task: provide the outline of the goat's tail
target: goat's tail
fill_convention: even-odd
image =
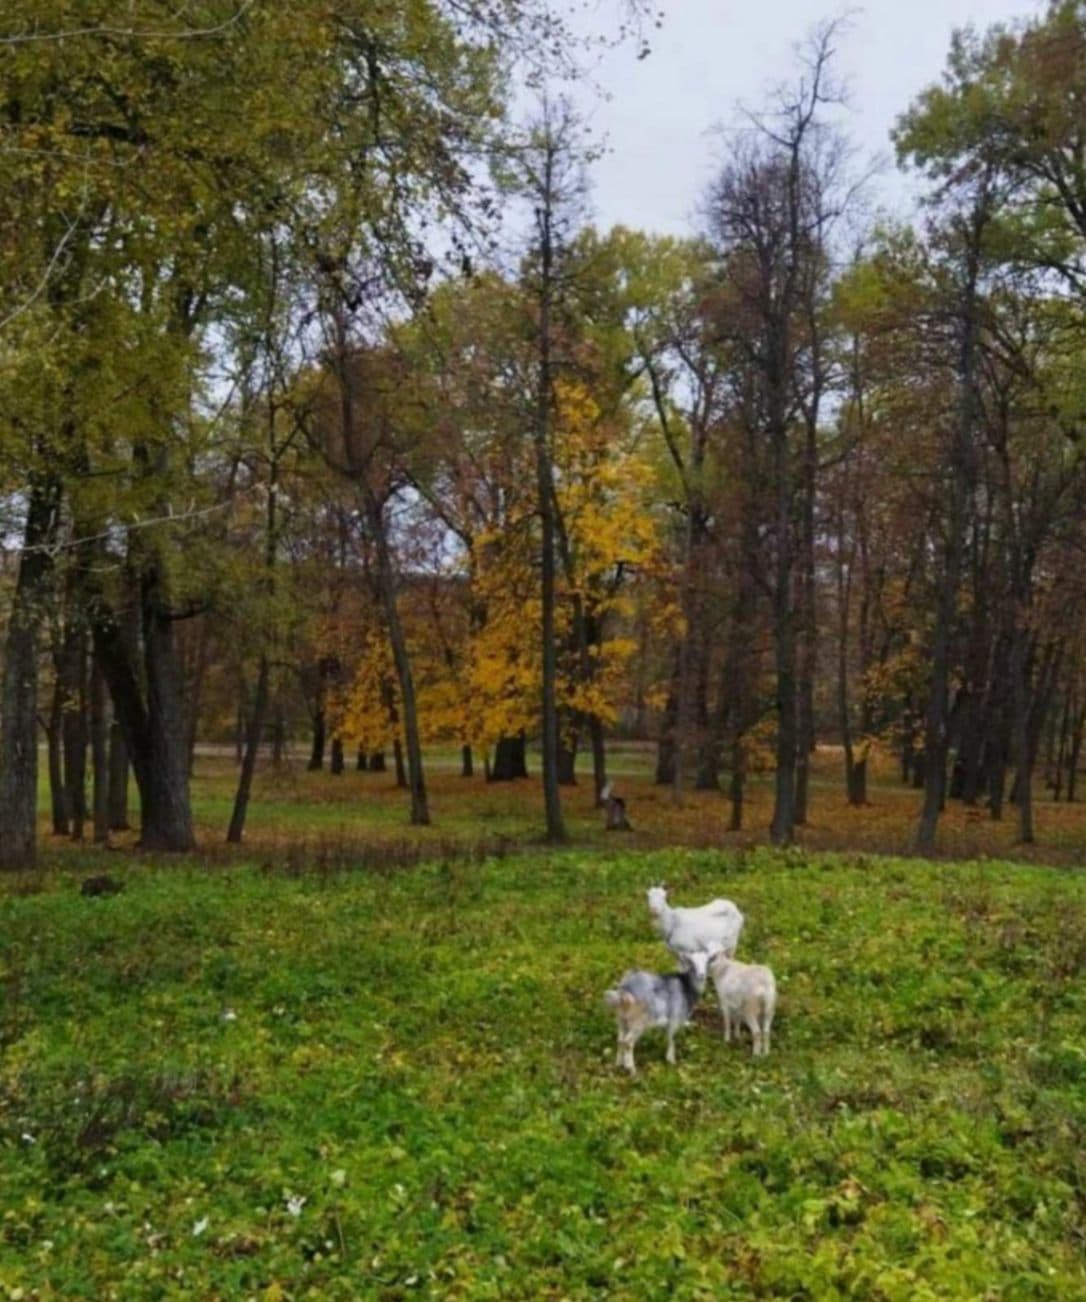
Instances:
[[[612,988],[605,992],[604,998],[607,1005],[622,1012],[627,1011],[638,1003],[636,997],[627,990],[620,988]]]

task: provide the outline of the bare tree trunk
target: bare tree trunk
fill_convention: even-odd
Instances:
[[[1082,704],[1073,713],[1069,746],[1067,781],[1067,802],[1073,802],[1076,798],[1076,788],[1083,740],[1086,729],[1086,704]]]
[[[356,766],[356,770],[360,772],[364,772],[368,770],[368,756],[366,751],[364,745],[360,744],[357,751]]]
[[[19,870],[33,867],[36,861],[38,747],[37,742],[38,636],[52,565],[50,543],[55,534],[60,501],[60,485],[50,477],[33,476],[29,486],[24,542],[9,618],[0,689],[0,829],[0,869]]]
[[[1026,662],[1027,633],[1023,627],[1015,627],[1011,661],[1013,688],[1013,733],[1016,764],[1015,795],[1019,818],[1019,842],[1030,844],[1034,842],[1032,795],[1032,760],[1029,733],[1029,709],[1030,701]]]
[[[48,766],[53,834],[57,836],[68,836],[70,832],[66,790],[64,786],[62,744],[64,688],[58,664],[56,668],[47,735]]]
[[[396,735],[393,741],[394,764],[396,779],[396,786],[401,789],[408,789],[408,777],[404,761],[404,749],[400,737]]]
[[[340,775],[344,772],[345,764],[344,748],[342,739],[338,734],[333,736],[331,750],[330,774],[335,775]]]
[[[103,604],[100,593],[93,589],[91,567],[83,573],[89,596],[95,647],[122,729],[140,796],[141,818],[140,846],[146,849],[179,852],[191,850],[195,844],[189,799],[185,727],[173,619],[165,591],[165,577],[159,559],[153,555],[144,558],[138,584],[142,648],[142,675],[138,671],[117,615]]]
[[[64,689],[65,693],[63,731],[64,753],[64,776],[67,808],[70,814],[70,836],[75,841],[83,841],[87,813],[86,788],[87,708],[86,669],[87,651],[86,631],[78,622],[77,602],[73,585],[68,594],[68,628],[65,633],[62,654]]]
[[[467,778],[473,777],[474,773],[473,754],[471,744],[464,743],[461,748],[461,776]]]
[[[370,757],[370,771],[383,773],[387,771],[386,757],[384,750],[379,750],[372,753]]]
[[[128,785],[129,763],[123,730],[119,721],[115,717],[110,727],[109,750],[109,829],[113,831],[128,830]]]
[[[788,452],[786,431],[781,431],[777,440],[775,474],[777,479],[776,546],[776,569],[773,596],[778,725],[776,751],[775,800],[770,833],[774,845],[790,845],[794,838],[796,802],[797,710],[796,653],[795,617],[792,602],[791,488],[787,465]]]
[[[322,705],[312,714],[312,740],[310,758],[307,765],[307,771],[319,771],[323,769],[326,738],[326,727],[324,710]]]
[[[495,749],[495,753],[488,777],[489,782],[510,781],[528,777],[526,762],[526,737],[522,732],[513,737],[504,736],[499,739]]]
[[[975,374],[978,327],[977,316],[977,291],[980,269],[980,241],[988,219],[986,194],[975,201],[965,256],[963,296],[961,306],[961,338],[958,368],[959,408],[953,434],[950,458],[949,508],[942,571],[938,578],[936,617],[931,658],[931,685],[925,724],[925,752],[926,770],[923,806],[916,836],[916,849],[923,854],[934,850],[936,828],[945,795],[949,724],[949,690],[951,643],[958,606],[958,589],[961,581],[967,502],[970,489],[976,415]]]
[[[92,784],[93,838],[96,843],[103,844],[108,842],[109,832],[109,756],[105,682],[99,665],[95,656],[91,669],[90,690],[90,726],[92,769]]]
[[[242,841],[251,791],[267,708],[270,668],[267,656],[261,654],[255,693],[250,716],[241,771],[226,840],[231,844],[238,844]]]

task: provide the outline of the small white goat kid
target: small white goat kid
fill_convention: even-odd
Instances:
[[[768,1055],[770,1045],[770,1035],[776,1003],[776,983],[771,969],[761,965],[752,965],[739,962],[722,953],[718,953],[709,961],[709,972],[713,979],[722,1012],[724,1039],[729,1042],[732,1037],[733,1018],[737,1037],[740,1023],[745,1023],[751,1033],[753,1042],[752,1055]]]
[[[648,907],[658,930],[666,945],[679,957],[702,953],[710,955],[722,952],[729,956],[734,955],[744,921],[743,915],[733,901],[718,898],[703,906],[695,908],[672,907],[668,904],[666,887],[653,885],[647,892]]]

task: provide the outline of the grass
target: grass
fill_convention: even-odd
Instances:
[[[355,858],[364,851],[427,853],[457,845],[466,848],[537,844],[544,823],[539,779],[497,785],[459,776],[459,753],[436,748],[427,753],[427,778],[434,825],[423,830],[408,826],[406,793],[396,789],[393,774],[307,772],[297,755],[276,771],[269,763],[258,769],[241,852],[224,846],[238,773],[231,756],[220,749],[199,754],[192,786],[193,808],[202,855],[215,863],[304,855]],[[766,841],[773,800],[771,776],[754,777],[749,784],[744,831],[728,832],[729,802],[723,793],[688,791],[677,807],[669,790],[652,784],[653,746],[613,742],[608,767],[628,805],[634,831],[618,838],[624,847],[648,849],[677,845],[747,849]],[[851,808],[844,794],[839,749],[824,745],[813,758],[810,818],[797,836],[807,850],[907,854],[913,846],[921,794],[900,784],[892,755],[873,757],[869,805]],[[1035,793],[1037,845],[1018,845],[1016,811],[1009,806],[1002,821],[992,822],[985,810],[950,801],[939,823],[939,855],[954,859],[998,858],[1070,866],[1086,861],[1086,803],[1051,802],[1038,781]],[[591,774],[584,762],[578,786],[562,789],[566,820],[572,840],[581,847],[614,850],[617,836],[603,832],[601,813],[594,808]],[[44,769],[40,793],[41,835],[48,862],[65,861],[72,849],[49,835]],[[132,846],[135,836],[114,837],[117,846]]]
[[[1,885],[0,1298],[646,1298],[665,1297],[1066,1298],[1086,1295],[1086,984],[1086,877],[1029,866],[678,849],[654,852],[521,853],[477,863],[449,856],[399,871],[344,872],[179,865],[166,872],[115,859],[127,890],[112,898],[84,899],[70,870]],[[680,1036],[678,1068],[667,1068],[659,1035],[642,1040],[634,1082],[614,1070],[614,1027],[599,996],[627,966],[668,962],[649,929],[643,887],[664,876],[681,902],[729,894],[749,917],[740,953],[773,963],[782,991],[770,1058],[722,1043],[713,1008]]]

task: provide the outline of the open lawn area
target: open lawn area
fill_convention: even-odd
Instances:
[[[703,1297],[1065,1298],[1086,1296],[1086,877],[1041,867],[739,851],[611,849],[433,861],[386,871],[184,864],[166,870],[113,856],[123,894],[88,900],[69,869],[4,882],[1,900],[0,1297],[17,1298]],[[600,996],[629,966],[674,966],[650,929],[643,888],[663,877],[680,904],[726,894],[748,915],[739,957],[772,963],[782,992],[770,1058],[752,1060],[748,1044],[724,1046],[711,991],[667,1068],[660,1031],[645,1036],[633,1081],[614,1068],[614,1026]]]
[[[530,779],[506,783],[487,783],[481,775],[467,780],[459,775],[459,751],[431,748],[425,755],[433,825],[423,829],[409,827],[407,793],[397,789],[393,773],[307,771],[298,753],[277,769],[266,761],[258,768],[242,848],[224,845],[237,781],[237,767],[226,747],[200,749],[192,781],[192,802],[201,859],[217,863],[280,860],[354,866],[362,859],[420,855],[454,848],[473,851],[538,844],[545,824],[537,754],[529,755]],[[616,849],[616,834],[622,848],[655,849],[678,845],[700,848],[750,848],[767,841],[773,801],[772,774],[753,776],[748,784],[743,831],[728,832],[730,802],[725,792],[686,791],[677,806],[669,788],[652,783],[655,746],[642,742],[612,742],[609,747],[608,772],[628,806],[633,832],[605,833],[601,813],[594,806],[591,766],[584,759],[576,786],[561,789],[569,837],[582,848]],[[912,850],[922,794],[900,782],[898,761],[890,754],[872,754],[868,805],[851,807],[845,795],[840,748],[821,745],[813,757],[810,818],[796,833],[805,850],[903,854]],[[1002,858],[1073,867],[1086,864],[1086,802],[1052,802],[1038,780],[1034,792],[1037,844],[1019,845],[1016,810],[1008,804],[1001,821],[992,821],[983,804],[971,808],[951,799],[939,821],[938,853],[953,858]],[[90,872],[112,871],[115,860],[50,835],[44,761],[39,784],[39,831],[47,863],[83,863]],[[111,838],[118,847],[131,848],[137,837],[121,833]],[[137,792],[132,784],[131,803],[135,822]]]

